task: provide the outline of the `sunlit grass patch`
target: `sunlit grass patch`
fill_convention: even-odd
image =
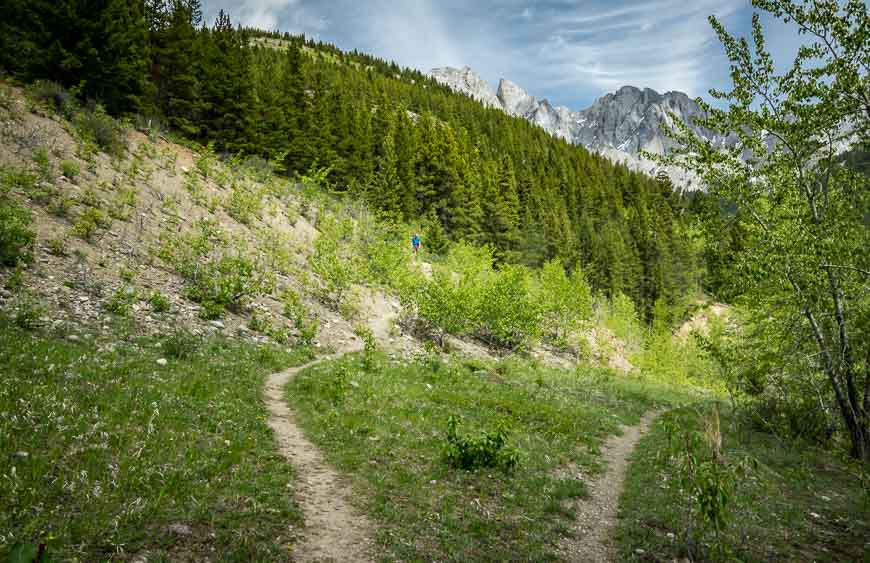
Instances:
[[[668,450],[668,435],[663,423],[666,417],[680,427],[705,433],[703,409],[685,408],[667,414],[639,444],[628,472],[620,508],[621,518],[617,536],[622,557],[627,561],[659,561],[689,557],[693,560],[785,561],[863,561],[870,552],[870,498],[861,488],[857,468],[842,464],[830,451],[821,451],[807,444],[783,442],[773,436],[742,427],[727,413],[723,415],[721,426],[723,464],[742,458],[757,459],[757,466],[740,479],[727,499],[726,525],[720,533],[721,546],[717,545],[714,531],[703,528],[699,518],[693,518],[692,500],[680,488],[672,460],[659,454]]]
[[[375,517],[387,560],[545,560],[555,558],[555,545],[573,520],[572,500],[587,495],[585,482],[559,470],[576,466],[576,473],[589,477],[600,470],[599,448],[604,438],[617,431],[620,423],[635,424],[644,411],[681,398],[641,382],[618,378],[605,371],[586,368],[573,372],[557,371],[516,362],[488,365],[477,362],[442,362],[436,359],[404,364],[375,360],[367,370],[361,356],[313,367],[292,380],[286,393],[309,437],[324,450],[329,460],[339,469],[352,475],[358,506]],[[518,462],[468,471],[456,468],[448,458],[448,422],[451,416],[458,420],[460,434],[482,440],[503,428],[506,450],[518,453]]]
[[[301,523],[301,513],[292,500],[293,471],[276,449],[260,397],[262,382],[267,373],[302,361],[309,356],[305,349],[290,351],[217,339],[185,338],[184,353],[177,353],[179,337],[108,343],[79,335],[76,341],[22,331],[0,319],[0,560],[17,544],[46,545],[49,555],[58,559],[107,560],[116,553],[144,553],[173,560],[288,560],[288,525]]]

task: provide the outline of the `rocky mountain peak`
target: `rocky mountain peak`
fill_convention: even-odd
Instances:
[[[654,175],[660,170],[657,165],[641,156],[642,152],[666,154],[675,148],[675,143],[665,134],[664,128],[672,126],[674,119],[682,121],[700,135],[723,144],[724,139],[715,139],[712,133],[698,126],[694,121],[704,113],[696,102],[683,92],[672,91],[662,94],[652,89],[626,85],[597,99],[590,107],[579,111],[560,106],[554,106],[545,99],[539,100],[515,83],[507,79],[501,79],[495,92],[484,80],[467,67],[458,70],[447,67],[430,71],[434,78],[456,90],[468,94],[488,106],[498,108],[511,115],[523,118],[539,126],[551,134],[575,144],[582,145],[630,168]],[[667,170],[675,185],[687,187],[691,182],[676,169]]]
[[[519,86],[511,81],[506,79],[501,79],[498,86],[497,92],[497,96],[502,103],[504,109],[507,113],[518,116],[526,117],[532,114],[538,108],[538,103],[536,99]]]
[[[455,91],[463,93],[477,100],[488,107],[503,109],[502,105],[496,93],[488,83],[468,66],[464,66],[459,69],[452,67],[443,67],[434,69],[429,73],[436,81],[449,87]]]

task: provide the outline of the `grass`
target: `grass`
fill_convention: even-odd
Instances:
[[[56,560],[100,561],[146,553],[151,560],[289,561],[287,525],[301,525],[302,515],[292,499],[293,471],[277,452],[259,394],[266,373],[302,362],[310,356],[306,349],[287,350],[217,339],[203,340],[176,334],[169,338],[104,341],[97,337],[80,336],[76,341],[53,335],[23,331],[0,318],[0,560],[6,560],[15,545],[47,545],[47,555]],[[190,535],[171,532],[172,525],[188,526]]]
[[[619,423],[635,424],[645,410],[686,398],[636,381],[616,378],[606,371],[587,368],[575,372],[557,371],[516,363],[482,364],[471,361],[443,363],[435,358],[409,363],[389,363],[379,356],[370,357],[368,370],[364,354],[312,367],[292,380],[286,394],[308,436],[324,451],[332,465],[352,476],[357,504],[378,523],[378,541],[384,552],[384,559],[410,561],[555,560],[558,538],[566,533],[574,516],[572,500],[587,495],[585,484],[559,470],[575,465],[584,476],[601,470],[599,448],[604,439],[618,430]],[[448,418],[457,417],[460,435],[477,436],[505,428],[507,448],[519,450],[519,463],[513,470],[490,468],[469,471],[453,468],[446,458]]]
[[[721,538],[728,558],[743,561],[867,561],[870,553],[870,500],[855,475],[851,475],[831,451],[820,451],[809,446],[780,443],[773,435],[759,433],[734,424],[735,418],[726,414],[722,418],[723,450],[726,459],[748,456],[758,461],[758,467],[739,483],[730,500],[730,520]],[[621,518],[617,536],[622,558],[626,561],[669,561],[692,555],[694,560],[719,560],[713,534],[696,532],[689,538],[685,533],[690,506],[678,489],[670,461],[657,454],[667,448],[668,437],[660,421],[641,442],[629,469],[620,508]],[[680,409],[664,416],[674,417],[681,426],[703,431],[703,422],[695,409]]]

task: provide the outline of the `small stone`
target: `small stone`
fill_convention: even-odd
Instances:
[[[225,328],[225,324],[221,321],[219,320],[214,320],[210,321],[211,326],[221,330]]]
[[[193,530],[189,526],[182,524],[172,524],[167,527],[167,531],[172,534],[180,536],[190,536],[193,534]]]
[[[642,548],[637,548],[636,550],[635,548],[635,553],[639,555],[641,555],[645,554],[645,550],[641,549]]]
[[[156,360],[156,363],[161,366],[166,366],[168,362],[167,361],[165,358],[161,358]]]
[[[20,459],[26,459],[29,457],[29,453],[25,451],[17,451],[12,454],[13,457]]]
[[[67,338],[68,340],[74,342],[79,341],[79,336],[78,336],[74,334],[71,334],[67,336]]]

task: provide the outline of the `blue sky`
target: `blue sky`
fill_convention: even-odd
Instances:
[[[573,109],[585,108],[602,95],[627,84],[664,91],[681,90],[692,96],[705,96],[710,87],[721,88],[728,86],[728,62],[706,19],[713,13],[734,33],[747,34],[752,11],[749,0],[411,0],[203,0],[205,15],[210,23],[220,8],[227,10],[236,23],[309,35],[347,49],[355,49],[425,71],[437,66],[470,66],[495,86],[501,76],[512,80],[536,96]],[[798,37],[784,26],[764,18],[773,55],[784,63],[794,55]]]

